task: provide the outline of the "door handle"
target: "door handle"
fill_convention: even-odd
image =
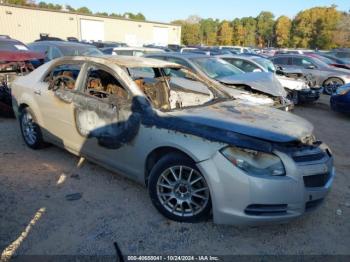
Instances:
[[[35,89],[34,94],[41,95],[41,91],[40,90],[36,90]]]

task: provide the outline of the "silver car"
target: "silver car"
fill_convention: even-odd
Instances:
[[[31,148],[39,149],[47,142],[57,145],[137,181],[147,186],[152,203],[166,218],[186,222],[197,222],[212,216],[215,223],[236,224],[253,224],[285,221],[299,216],[322,202],[330,188],[335,174],[332,155],[328,146],[314,139],[312,124],[290,113],[264,106],[247,106],[231,99],[215,87],[202,81],[200,77],[179,65],[168,62],[137,57],[77,57],[60,58],[46,63],[28,75],[18,78],[13,84],[13,104],[25,143]]]
[[[300,69],[306,75],[311,74],[316,81],[316,85],[324,87],[324,91],[328,94],[332,94],[336,87],[341,86],[345,84],[350,83],[350,73],[348,70],[339,68],[332,67],[320,60],[316,58],[310,56],[304,55],[280,55],[272,57],[271,60],[275,65],[289,70],[294,69]]]

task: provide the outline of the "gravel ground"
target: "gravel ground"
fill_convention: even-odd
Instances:
[[[124,254],[206,254],[217,255],[240,254],[257,254],[261,255],[278,254],[350,254],[350,180],[349,176],[350,164],[348,160],[350,153],[349,135],[350,131],[350,118],[330,111],[328,103],[329,97],[322,97],[318,103],[297,107],[295,113],[311,121],[315,127],[317,137],[330,145],[334,153],[337,172],[333,187],[324,204],[317,210],[287,224],[259,227],[241,227],[214,225],[212,221],[196,224],[183,224],[170,221],[161,216],[152,205],[145,188],[133,182],[86,161],[79,169],[77,165],[79,159],[67,152],[53,146],[39,151],[34,151],[27,148],[21,138],[17,122],[13,119],[0,118],[0,252],[7,247],[15,254],[58,254],[115,255],[113,242],[117,241]],[[71,201],[67,199],[67,195],[80,193],[82,198]],[[69,196],[74,199],[80,194]]]

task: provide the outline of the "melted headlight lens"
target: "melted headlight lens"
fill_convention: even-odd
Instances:
[[[273,154],[252,150],[242,148],[232,147],[227,147],[223,149],[222,148],[221,152],[232,164],[251,175],[261,175],[284,176],[286,173],[283,164],[280,158]]]

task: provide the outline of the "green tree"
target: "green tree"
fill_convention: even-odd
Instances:
[[[257,22],[257,38],[259,46],[269,46],[272,44],[273,36],[274,19],[274,15],[270,12],[266,11],[262,11],[256,18]]]
[[[38,3],[38,7],[41,8],[46,8],[47,9],[48,8],[48,4],[45,2],[42,1]]]
[[[246,46],[256,46],[256,28],[257,30],[256,19],[253,17],[244,17],[241,19],[241,23],[243,27],[243,31],[244,35],[243,40],[243,45]]]
[[[245,31],[240,19],[237,18],[232,21],[232,43],[235,45],[243,45],[244,41]]]
[[[334,35],[334,44],[338,46],[339,47],[350,47],[350,13],[347,13],[345,12],[341,14],[341,17],[336,27],[336,29]]]
[[[5,0],[4,2],[5,4],[20,5],[25,6],[23,5],[28,5],[28,4],[27,0]]]
[[[66,9],[70,12],[75,12],[75,10],[72,6],[68,5],[66,5]]]
[[[146,20],[145,16],[141,13],[134,14],[130,12],[126,12],[128,13],[124,13],[123,16],[125,18],[135,20],[141,21],[145,21]]]
[[[108,13],[106,12],[96,12],[95,15],[100,16],[108,16]]]
[[[326,49],[331,48],[335,46],[333,39],[334,39],[337,27],[341,18],[341,13],[336,10],[336,6],[332,6],[330,7],[317,7],[309,9],[299,12],[293,21],[292,31],[293,37],[293,42],[294,46],[304,48],[308,47]]]
[[[233,32],[232,27],[231,27],[229,22],[225,21],[223,21],[219,27],[217,38],[218,44],[221,45],[231,45],[232,43]]]
[[[289,47],[290,41],[291,29],[292,25],[292,21],[286,16],[280,16],[276,21],[274,29],[274,32],[276,44],[277,47]]]
[[[188,23],[187,21],[181,20],[176,20],[172,22],[171,23],[175,25],[179,25],[182,27],[181,32],[181,40],[182,44],[187,45],[197,45],[201,43],[200,26],[200,24],[198,23]]]
[[[92,12],[89,8],[85,7],[81,7],[77,9],[76,8],[76,12],[84,14],[92,14]]]
[[[200,31],[202,42],[203,44],[211,46],[212,45],[216,45],[217,37],[217,33],[219,21],[211,18],[207,19],[203,19],[199,22],[200,24]]]

